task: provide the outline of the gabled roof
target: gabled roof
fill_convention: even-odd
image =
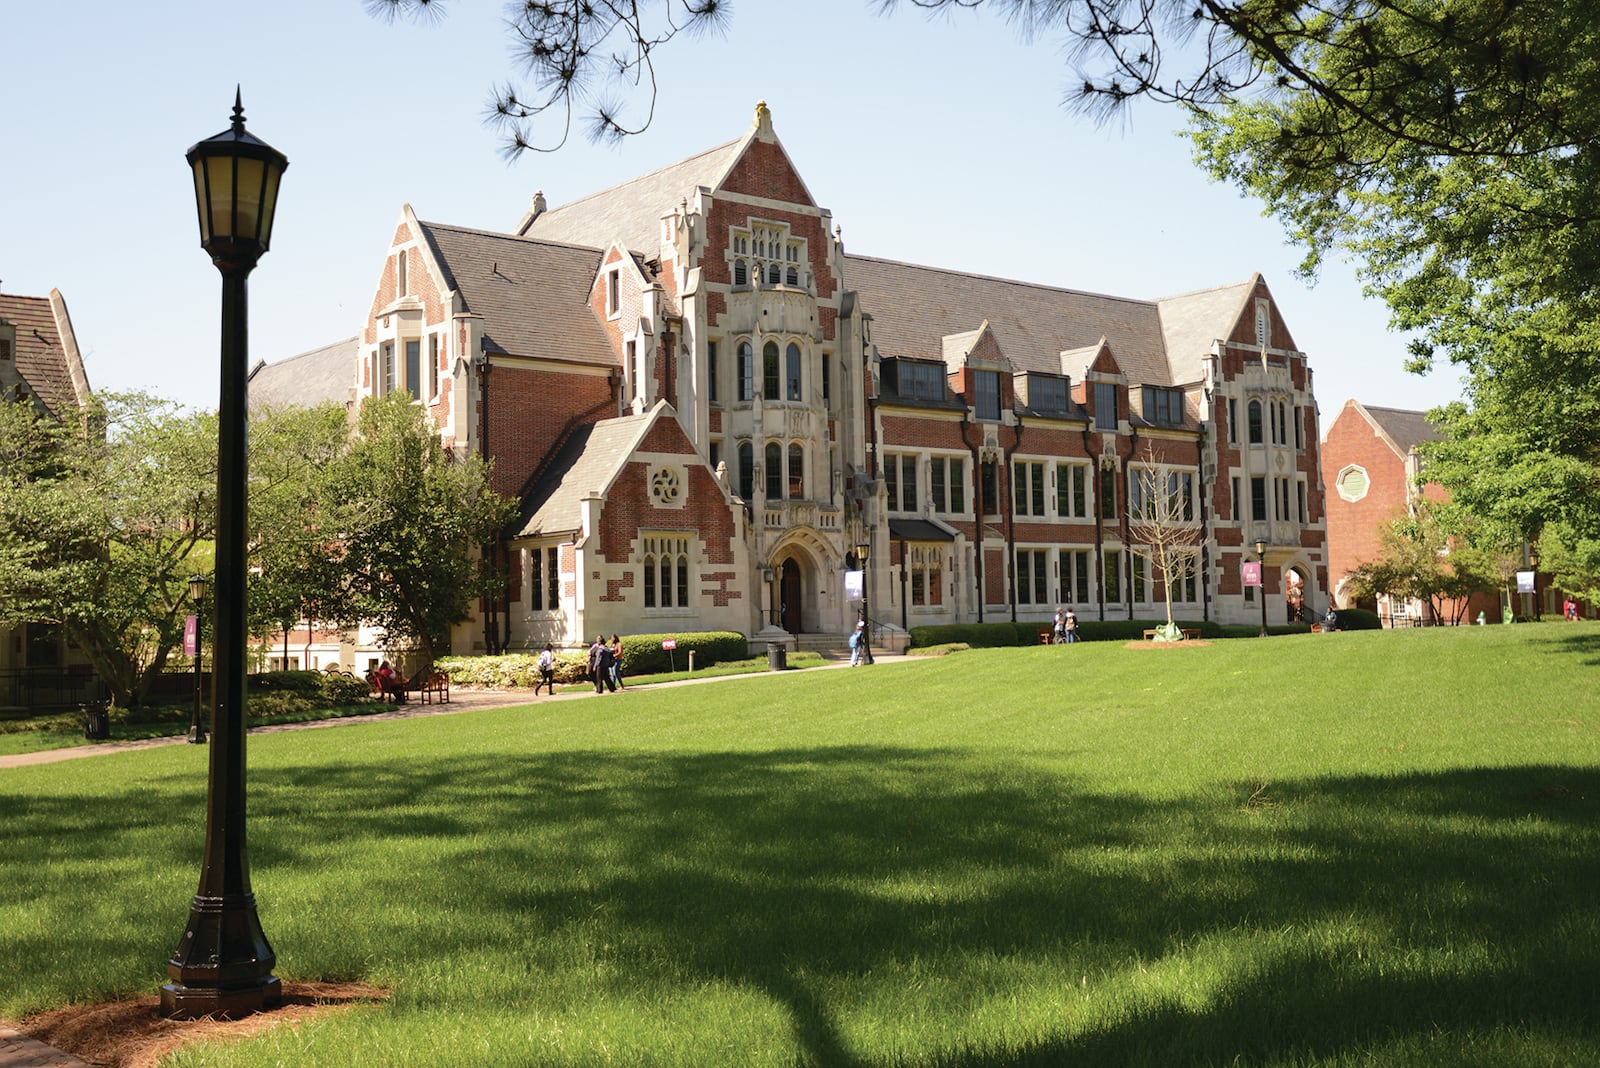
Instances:
[[[861,305],[873,315],[872,337],[883,355],[944,359],[946,338],[975,331],[987,319],[995,340],[1017,371],[1062,373],[1062,351],[1097,346],[1103,336],[1108,339],[1131,382],[1168,383],[1169,373],[1157,307],[1153,302],[1094,294],[855,255],[845,256],[845,285],[860,294]]]
[[[465,310],[483,317],[486,343],[491,353],[552,359],[605,366],[615,365],[618,358],[588,299],[601,265],[601,250],[419,221],[419,226],[448,287],[460,294]]]
[[[1355,405],[1380,432],[1388,438],[1398,455],[1404,457],[1421,442],[1441,439],[1443,435],[1428,421],[1426,412],[1367,406],[1353,400],[1349,403]]]
[[[670,410],[664,402],[659,402],[646,412],[578,426],[524,500],[520,519],[510,533],[511,537],[541,537],[569,534],[579,529],[582,500],[593,494],[604,495],[661,413]]]
[[[1183,385],[1202,381],[1201,360],[1211,350],[1214,342],[1231,334],[1260,278],[1259,274],[1246,281],[1164,298],[1157,301],[1169,365],[1170,385]]]
[[[327,401],[346,404],[350,401],[353,384],[352,372],[358,356],[358,338],[352,337],[271,364],[259,363],[253,368],[247,381],[250,408],[313,407]]]
[[[527,224],[524,236],[563,243],[604,248],[617,241],[636,251],[653,254],[659,246],[660,217],[693,196],[698,186],[715,187],[738,157],[747,139],[747,135],[666,167],[542,213]]]
[[[59,419],[67,410],[80,407],[88,401],[90,390],[64,300],[58,289],[53,289],[47,298],[0,294],[0,318],[15,329],[13,367],[0,370],[13,370],[41,405]]]

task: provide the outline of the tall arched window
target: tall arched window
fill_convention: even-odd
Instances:
[[[803,495],[804,455],[802,446],[797,443],[792,443],[789,448],[788,459],[788,494],[791,499],[800,499]]]
[[[743,259],[735,261],[733,272],[733,284],[736,286],[744,286],[748,284],[748,268],[746,263]]]
[[[753,396],[753,349],[751,344],[747,339],[739,342],[737,349],[738,400],[749,401]]]
[[[642,566],[643,592],[643,608],[656,608],[656,576],[656,561],[653,555],[648,554],[644,557]]]
[[[1262,405],[1259,400],[1251,400],[1248,407],[1248,422],[1249,444],[1263,444],[1263,418]]]
[[[768,341],[763,348],[763,397],[768,400],[778,400],[782,395],[782,385],[780,372],[779,347],[777,341]]]
[[[785,398],[790,401],[801,401],[801,389],[802,365],[801,350],[796,343],[791,342],[787,348],[785,365]]]
[[[769,501],[777,501],[783,497],[783,482],[782,449],[777,442],[768,442],[765,451],[765,495]]]
[[[738,449],[738,484],[740,497],[746,501],[753,500],[753,448],[751,443],[747,441],[739,444]]]
[[[408,294],[408,255],[406,250],[401,250],[398,255],[396,276],[397,284],[397,296],[404,296]]]

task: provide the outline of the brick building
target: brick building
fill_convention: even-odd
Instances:
[[[57,289],[46,297],[0,294],[0,403],[24,403],[55,419],[77,418],[90,398],[90,389],[64,299]],[[35,689],[61,690],[71,700],[83,699],[92,678],[84,654],[69,643],[62,627],[56,624],[36,622],[14,627],[0,626],[0,707],[41,703],[37,693],[25,702],[21,693],[26,681]]]
[[[1375,603],[1358,604],[1344,589],[1350,572],[1382,555],[1381,533],[1392,520],[1409,514],[1419,498],[1444,503],[1450,496],[1443,487],[1419,478],[1422,468],[1417,446],[1441,437],[1423,412],[1365,405],[1350,398],[1329,426],[1322,448],[1323,481],[1329,489],[1327,508],[1327,557],[1336,607],[1361,607],[1376,611],[1387,626],[1438,624],[1427,601],[1381,597]],[[1499,620],[1501,604],[1491,595],[1473,595],[1465,606],[1447,601],[1448,622],[1458,618],[1473,620],[1481,610],[1488,619]],[[1547,584],[1540,575],[1541,591]]]
[[[766,641],[845,632],[858,611],[844,589],[860,542],[868,543],[867,592],[878,640],[894,643],[920,623],[1044,619],[1069,602],[1084,619],[1158,618],[1166,595],[1129,518],[1160,493],[1181,502],[1178,521],[1194,532],[1199,568],[1172,591],[1178,617],[1241,623],[1260,619],[1257,589],[1241,586],[1241,564],[1266,542],[1265,593],[1281,621],[1293,590],[1310,612],[1326,605],[1326,531],[1311,372],[1262,278],[1161,300],[1120,298],[847,254],[829,212],[813,199],[761,105],[743,137],[556,209],[536,193],[528,211],[503,234],[422,221],[403,208],[354,354],[356,397],[404,391],[429,407],[447,443],[493,458],[495,488],[522,501],[521,517],[502,547],[512,581],[507,596],[457,636],[455,648],[534,647],[605,633],[729,628]]]

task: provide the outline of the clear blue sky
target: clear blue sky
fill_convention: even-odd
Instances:
[[[493,86],[513,73],[500,3],[458,0],[433,24],[372,19],[360,0],[172,0],[161,4],[18,4],[6,13],[7,58],[0,66],[0,292],[34,295],[63,291],[94,389],[146,389],[197,407],[216,406],[220,280],[198,244],[192,186],[182,154],[193,143],[227,128],[236,83],[242,84],[249,129],[290,157],[272,249],[251,277],[251,359],[273,362],[358,332],[400,209],[408,201],[422,219],[501,231],[513,226],[537,189],[555,206],[742,135],[760,98],[814,197],[833,212],[851,252],[1115,295],[1152,299],[1265,274],[1299,347],[1310,354],[1325,428],[1348,397],[1386,407],[1425,408],[1458,398],[1459,382],[1451,367],[1421,378],[1403,372],[1404,339],[1388,332],[1385,308],[1362,295],[1350,268],[1332,264],[1312,289],[1292,274],[1300,255],[1255,204],[1198,173],[1172,110],[1143,105],[1126,125],[1100,128],[1060,106],[1071,76],[1056,42],[1025,43],[998,15],[962,12],[930,20],[913,9],[878,16],[868,0],[736,4],[728,35],[679,39],[660,53],[657,119],[647,134],[602,147],[577,136],[561,152],[505,163],[481,117]]]

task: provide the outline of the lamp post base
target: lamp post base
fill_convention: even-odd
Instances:
[[[205,1018],[236,1019],[277,1007],[282,1001],[281,981],[275,976],[268,976],[246,986],[225,988],[172,983],[164,984],[160,990],[160,1015],[167,1018],[180,1019],[198,1019]]]
[[[192,725],[187,735],[187,742],[190,744],[205,744],[208,740],[204,727],[198,724]]]

